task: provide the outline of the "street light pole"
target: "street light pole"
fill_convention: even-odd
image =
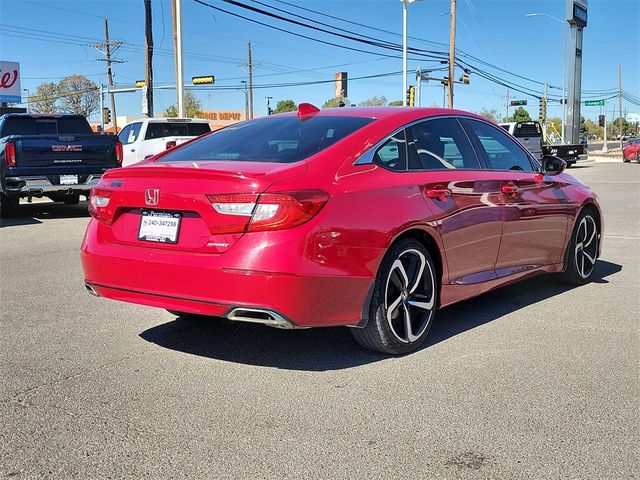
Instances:
[[[401,0],[403,7],[403,47],[402,51],[403,67],[403,83],[402,98],[402,105],[405,106],[407,105],[406,95],[407,93],[407,5],[420,0]]]
[[[403,63],[403,73],[402,102],[402,106],[407,106],[406,92],[407,90],[407,0],[401,0],[403,7],[403,19],[402,17],[403,25],[403,55],[402,59]]]
[[[566,22],[554,16],[550,15],[546,13],[530,13],[525,15],[528,17],[544,16],[561,23],[563,26],[563,68],[562,72],[563,90],[563,97],[562,101],[563,109],[563,116],[561,132],[561,140],[564,145],[565,141],[565,133],[567,117],[567,111],[566,84],[567,86],[566,77],[566,26]]]

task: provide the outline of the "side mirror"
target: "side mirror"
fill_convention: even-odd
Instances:
[[[541,164],[541,173],[545,175],[553,176],[561,173],[566,169],[567,163],[562,159],[558,157],[549,155],[545,155],[542,159]]]

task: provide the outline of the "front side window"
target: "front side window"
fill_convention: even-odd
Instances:
[[[373,162],[387,169],[397,171],[407,171],[407,166],[405,132],[402,130],[391,137],[377,149],[373,157]]]
[[[126,143],[123,139],[123,144],[130,144],[136,142],[139,136],[142,124],[141,122],[139,122],[131,124],[131,128],[126,137]]]
[[[157,162],[200,161],[238,161],[292,163],[302,160],[322,151],[375,120],[371,118],[328,116],[317,115],[303,120],[293,116],[279,117],[268,117],[235,124],[183,146],[161,157]]]
[[[407,129],[408,140],[409,167],[413,170],[481,169],[479,161],[465,133],[457,119],[453,118],[437,118],[414,125]]]
[[[127,125],[119,132],[118,137],[122,144],[125,145],[129,143],[128,141],[128,137],[131,129],[131,125]]]
[[[528,155],[516,142],[500,129],[478,120],[466,119],[464,121],[472,133],[477,137],[481,151],[487,160],[489,168],[493,170],[511,170],[532,172],[533,168]]]

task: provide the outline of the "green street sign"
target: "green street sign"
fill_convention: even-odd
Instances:
[[[527,105],[527,100],[514,100],[510,101],[510,106],[522,106]]]
[[[604,106],[605,103],[604,100],[591,100],[589,101],[585,101],[584,104],[586,106]]]

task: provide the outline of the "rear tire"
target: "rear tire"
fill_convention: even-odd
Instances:
[[[626,155],[623,150],[622,157],[624,163],[629,163],[630,161],[631,160],[626,158]]]
[[[351,332],[357,342],[366,349],[393,355],[405,354],[416,350],[425,341],[432,324],[438,302],[438,285],[434,263],[429,253],[423,244],[414,239],[405,239],[393,245],[384,257],[375,280],[374,290],[370,302],[368,324],[363,328],[351,328]]]
[[[568,247],[566,269],[561,275],[563,282],[576,286],[585,284],[589,282],[593,273],[597,259],[599,239],[600,234],[595,215],[590,211],[582,211],[578,217]]]
[[[0,218],[5,218],[11,216],[15,214],[18,208],[19,204],[19,198],[14,197],[10,197],[3,193],[0,193]]]

